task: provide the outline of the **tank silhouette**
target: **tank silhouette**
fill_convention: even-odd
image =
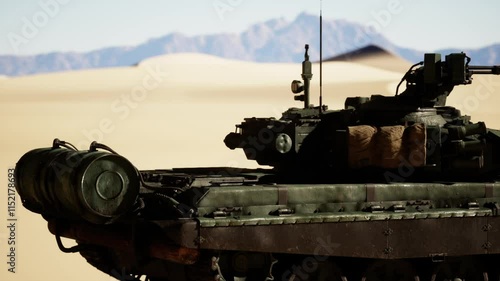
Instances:
[[[63,252],[79,252],[90,264],[120,280],[173,280],[415,280],[500,280],[500,226],[499,207],[500,185],[497,181],[500,171],[500,131],[487,128],[484,122],[474,123],[457,109],[446,105],[446,99],[455,86],[471,84],[473,74],[500,74],[500,66],[472,66],[465,53],[448,54],[442,61],[440,54],[426,54],[423,62],[413,65],[399,83],[406,82],[406,90],[393,96],[349,97],[343,110],[330,110],[322,104],[316,107],[310,105],[311,64],[306,44],[301,81],[295,80],[290,84],[296,100],[305,102],[303,108],[289,108],[281,118],[247,118],[223,139],[229,149],[242,148],[247,158],[273,169],[244,169],[217,167],[138,171],[131,163],[107,146],[94,142],[87,151],[78,151],[69,143],[56,139],[51,147],[33,150],[21,157],[15,169],[16,187],[26,208],[43,215]],[[60,236],[77,240],[78,246],[67,248],[61,243]]]

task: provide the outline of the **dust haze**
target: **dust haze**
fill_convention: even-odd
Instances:
[[[255,63],[224,59],[206,55],[186,53],[150,58],[134,66],[36,75],[14,78],[0,77],[1,153],[1,182],[7,182],[7,171],[26,151],[40,147],[48,147],[56,137],[74,144],[81,149],[87,149],[93,140],[105,143],[127,158],[140,169],[212,166],[256,167],[255,163],[246,160],[241,150],[230,151],[222,141],[245,117],[279,117],[288,107],[301,107],[302,103],[294,102],[289,83],[295,79],[300,79],[301,63]],[[93,268],[78,254],[64,254],[58,250],[54,237],[48,232],[46,223],[41,216],[25,211],[17,195],[17,263],[16,274],[7,273],[6,257],[2,253],[0,280],[102,281],[115,280]],[[324,62],[323,67],[323,102],[331,109],[343,108],[345,98],[349,96],[369,96],[373,94],[394,95],[396,86],[411,63],[386,53],[344,61]],[[448,104],[460,108],[464,114],[472,115],[472,121],[485,121],[489,128],[500,128],[499,110],[500,102],[500,77],[474,77],[473,85],[457,87],[448,99]],[[318,105],[319,65],[314,63],[311,91],[311,103]],[[7,229],[3,226],[0,230],[0,253],[7,252]],[[0,192],[0,200],[2,207],[7,201],[6,192]],[[69,247],[73,241],[63,240]]]

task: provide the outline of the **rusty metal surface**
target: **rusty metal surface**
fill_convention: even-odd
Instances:
[[[55,220],[51,220],[48,225],[50,232],[54,234],[63,237],[74,239],[80,243],[98,245],[121,251],[126,251],[134,252],[138,250],[149,256],[181,264],[193,264],[197,261],[200,254],[198,250],[184,247],[176,245],[165,236],[164,233],[157,231],[150,231],[150,228],[146,228],[147,232],[147,236],[142,233],[140,229],[134,229],[130,226],[118,225],[106,226],[106,228],[99,226],[81,222],[64,222]],[[137,237],[147,237],[147,239],[137,239]]]
[[[387,221],[374,221],[365,224],[359,223],[336,223],[283,225],[228,227],[200,228],[200,248],[206,249],[253,251],[271,252],[316,255],[347,256],[373,258],[381,258],[385,256],[384,251],[388,240],[383,231],[387,228]]]
[[[488,219],[488,223],[483,226],[483,230],[485,234],[486,234],[488,238],[488,243],[484,246],[489,246],[487,249],[489,254],[490,253],[496,253],[494,254],[500,253],[500,216],[497,216],[493,217],[489,217]]]
[[[435,254],[443,254],[446,256],[453,256],[483,254],[487,252],[482,246],[487,240],[487,235],[481,228],[487,223],[488,217],[476,217],[474,218],[461,218],[439,219],[416,220],[402,221],[390,221],[389,226],[391,233],[388,237],[388,246],[391,250],[388,258],[405,258],[428,257]]]
[[[200,228],[200,248],[205,249],[255,251],[311,255],[324,255],[348,257],[392,259],[430,257],[434,255],[457,256],[493,253],[500,253],[500,217],[468,217],[454,218],[449,218],[396,220],[298,224],[213,227]]]
[[[153,257],[176,263],[180,264],[189,265],[195,264],[198,260],[200,253],[197,249],[188,248],[176,245],[166,238],[165,235],[159,233],[156,235],[150,235],[150,241],[140,241],[145,243],[145,247],[147,254]]]
[[[191,220],[181,221],[183,220],[173,221],[153,221],[151,222],[160,227],[168,238],[170,240],[176,244],[183,247],[190,248],[198,248],[199,242],[199,225],[197,221]]]

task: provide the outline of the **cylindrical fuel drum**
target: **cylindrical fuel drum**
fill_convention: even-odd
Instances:
[[[101,151],[77,151],[60,148],[43,148],[33,150],[23,155],[16,165],[15,173],[16,187],[24,206],[34,212],[59,217],[85,220],[97,224],[104,224],[113,222],[114,220],[132,209],[138,195],[140,184],[139,176],[134,166],[126,159],[119,155]]]

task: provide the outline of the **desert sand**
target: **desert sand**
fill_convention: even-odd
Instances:
[[[3,170],[0,178],[6,187],[7,168],[12,167],[26,151],[40,147],[48,147],[55,137],[71,142],[83,150],[94,140],[105,143],[126,157],[140,169],[207,166],[225,166],[256,167],[255,163],[246,160],[241,150],[232,151],[226,148],[222,140],[245,117],[278,117],[288,107],[302,107],[301,103],[295,102],[289,87],[291,80],[300,79],[301,63],[287,64],[253,63],[230,60],[199,54],[174,54],[145,60],[136,66],[57,73],[0,79],[0,123],[2,155],[0,159]],[[7,273],[3,255],[0,280],[24,281],[35,280],[105,281],[114,279],[97,271],[77,254],[64,254],[58,250],[54,238],[47,230],[45,221],[39,216],[24,210],[18,196],[16,208],[17,221],[17,274]],[[386,55],[382,57],[374,56],[358,60],[329,62],[323,64],[324,103],[332,109],[343,107],[346,96],[368,96],[372,94],[392,95],[405,70],[412,64],[395,57]],[[500,77],[477,77],[474,85],[458,87],[449,100],[449,104],[458,105],[466,114],[472,114],[475,121],[484,120],[489,127],[500,127],[497,108],[500,104]],[[313,69],[312,92],[311,101],[317,105],[318,95],[319,68],[316,63]],[[7,230],[3,226],[0,230],[0,253],[7,251]],[[7,192],[0,192],[0,205],[5,207]],[[393,66],[405,69],[396,73]],[[377,67],[381,61],[385,65]],[[72,246],[71,241],[64,242]]]

